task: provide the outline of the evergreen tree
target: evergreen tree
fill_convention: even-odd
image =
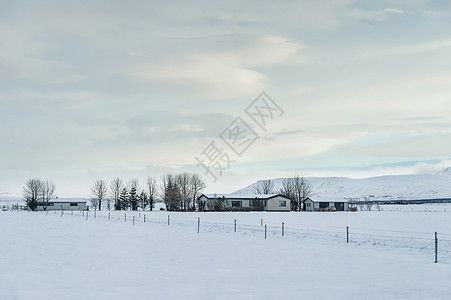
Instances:
[[[137,210],[139,201],[139,196],[138,198],[136,187],[132,186],[129,192],[128,199],[129,206],[130,206],[133,211]]]
[[[149,203],[149,199],[146,192],[143,190],[142,190],[139,196],[139,203],[142,210],[145,210],[146,207]]]
[[[128,206],[128,194],[129,194],[126,188],[123,188],[121,192],[118,200],[118,204],[117,206],[119,209],[126,210]]]

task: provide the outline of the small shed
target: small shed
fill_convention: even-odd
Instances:
[[[316,199],[307,198],[304,202],[304,211],[310,212],[317,211],[319,212],[324,211],[349,211],[349,201],[343,198],[335,198],[337,199],[329,198],[314,198]]]
[[[41,201],[43,200],[38,201],[38,205],[36,209],[37,211],[41,211],[45,210],[49,211],[58,210],[86,210],[87,208],[87,200],[82,198],[58,198],[56,199],[52,199],[47,202]]]

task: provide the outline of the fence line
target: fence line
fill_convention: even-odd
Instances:
[[[230,222],[223,222],[205,221],[196,215],[197,219],[177,218],[175,214],[167,214],[167,221],[164,214],[156,214],[152,217],[146,218],[146,212],[128,212],[132,216],[127,219],[127,212],[122,212],[112,213],[110,211],[94,212],[94,217],[89,219],[89,211],[81,211],[77,214],[72,211],[61,211],[61,215],[44,213],[48,216],[61,216],[61,218],[68,216],[74,218],[80,217],[88,222],[94,222],[102,220],[109,222],[133,223],[131,225],[152,226],[152,224],[167,225],[178,227],[191,227],[199,233],[204,232],[211,232],[240,233],[244,235],[260,235],[266,239],[269,237],[274,238],[285,239],[288,237],[294,239],[303,239],[321,240],[327,242],[331,241],[344,243],[349,242],[355,245],[370,245],[382,247],[389,247],[418,250],[422,253],[425,252],[429,253],[435,250],[439,258],[445,254],[445,258],[449,260],[451,257],[451,239],[438,239],[434,238],[434,233],[411,231],[390,230],[370,228],[311,225],[305,228],[303,227],[308,225],[292,224],[283,221],[278,225],[273,225],[263,224],[263,219],[261,224],[256,224],[240,223],[239,220],[231,218]],[[406,235],[391,235],[382,233],[400,233]],[[439,233],[439,236],[451,236],[451,234],[443,233]],[[334,230],[323,230],[323,228],[336,229]],[[434,246],[434,242],[438,242],[438,246]],[[199,229],[202,223],[202,231]]]

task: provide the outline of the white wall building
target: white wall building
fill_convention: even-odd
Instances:
[[[38,205],[36,209],[38,211],[43,211],[46,205],[47,207],[47,211],[60,210],[86,210],[87,208],[87,204],[86,206],[87,201],[86,199],[78,198],[61,198],[57,199],[53,199],[49,200],[47,204],[41,201],[38,201]]]
[[[203,202],[206,209],[211,209],[211,203],[215,201],[221,200],[226,202],[227,209],[234,210],[251,210],[255,209],[257,203],[261,203],[263,211],[290,211],[291,199],[280,194],[211,194],[203,194],[199,197],[199,201]]]
[[[334,198],[320,199],[315,199],[307,198],[304,202],[304,210],[309,212],[316,211],[349,211],[349,201],[343,198],[332,199]]]

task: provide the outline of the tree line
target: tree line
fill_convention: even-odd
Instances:
[[[140,186],[138,179],[134,178],[125,183],[122,179],[118,177],[114,179],[108,184],[103,180],[96,180],[91,188],[91,204],[96,208],[101,210],[103,202],[106,202],[107,209],[124,210],[146,210],[148,207],[151,211],[154,207],[156,197],[160,197],[165,203],[167,210],[174,211],[195,211],[199,194],[206,186],[206,182],[201,176],[196,173],[191,173],[185,172],[177,174],[170,173],[162,175],[159,181],[154,177],[149,176],[144,183]]]
[[[159,179],[149,176],[141,185],[136,177],[125,182],[122,178],[116,177],[110,182],[98,179],[93,184],[91,188],[91,203],[94,208],[100,210],[105,207],[109,210],[145,210],[154,208],[155,201],[158,197],[163,200],[168,211],[203,211],[204,209],[213,210],[228,206],[225,201],[214,203],[204,203],[197,201],[200,194],[206,187],[206,182],[198,173],[169,173],[162,175]],[[312,193],[311,183],[305,178],[297,175],[293,177],[283,179],[281,188],[277,191],[273,180],[269,179],[259,180],[254,186],[253,193],[258,194],[270,194],[279,193],[291,199],[291,211],[300,211],[304,209],[304,202]],[[27,181],[23,190],[23,194],[27,205],[31,210],[35,210],[41,204],[46,211],[50,199],[55,195],[56,185],[51,181],[34,178]],[[257,210],[262,209],[257,197],[255,202],[252,206]]]

